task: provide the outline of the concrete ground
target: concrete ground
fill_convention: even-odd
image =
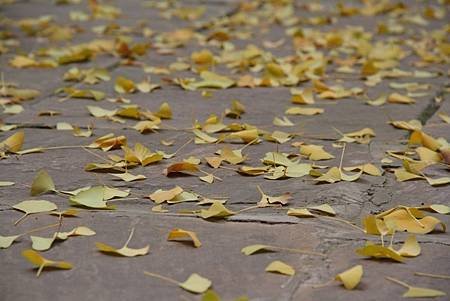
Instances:
[[[23,200],[40,199],[54,202],[61,211],[70,207],[69,198],[59,192],[30,197],[30,186],[38,170],[45,169],[52,178],[57,190],[72,190],[87,186],[104,185],[132,191],[128,198],[113,200],[117,210],[79,209],[79,217],[63,217],[62,231],[85,225],[96,232],[95,236],[71,238],[42,253],[46,258],[70,261],[75,268],[68,270],[49,269],[36,276],[31,264],[21,256],[21,251],[32,248],[29,235],[21,236],[11,247],[0,250],[0,300],[201,300],[202,296],[189,293],[171,283],[144,275],[144,269],[182,282],[194,272],[212,280],[212,289],[225,301],[245,296],[250,300],[400,300],[405,289],[385,279],[388,275],[412,285],[442,290],[448,294],[436,300],[449,300],[449,279],[416,276],[415,272],[450,275],[450,239],[449,234],[437,231],[417,236],[422,254],[403,263],[363,258],[354,252],[368,241],[379,242],[379,237],[365,234],[342,219],[360,227],[363,217],[402,205],[411,207],[433,204],[449,205],[450,185],[431,186],[424,180],[398,182],[392,171],[403,163],[385,152],[408,150],[409,131],[392,127],[388,121],[419,119],[426,134],[450,140],[450,125],[439,116],[450,111],[448,80],[448,36],[439,40],[441,32],[448,34],[448,1],[406,1],[404,6],[375,1],[382,9],[375,15],[364,14],[362,1],[346,1],[339,11],[337,1],[134,1],[97,1],[121,9],[121,15],[111,19],[93,17],[94,0],[89,7],[86,1],[0,1],[0,63],[3,83],[16,83],[19,87],[40,90],[40,95],[31,100],[15,101],[25,109],[17,114],[0,113],[0,141],[22,130],[25,134],[23,149],[86,145],[108,133],[126,136],[130,148],[139,142],[151,149],[172,153],[182,147],[173,158],[130,170],[132,174],[147,176],[143,181],[123,182],[106,173],[85,171],[85,164],[106,162],[109,155],[123,156],[123,150],[104,151],[77,147],[53,149],[22,155],[8,153],[0,161],[0,181],[12,181],[15,185],[0,187],[0,236],[14,235],[58,222],[57,217],[43,213],[32,215],[14,226],[21,213],[11,207]],[[167,68],[179,59],[190,64],[192,52],[209,48],[217,57],[232,44],[238,50],[252,44],[265,51],[265,60],[302,63],[309,58],[303,52],[312,47],[329,61],[320,79],[330,86],[339,84],[348,89],[358,87],[364,92],[335,100],[320,99],[315,91],[315,104],[305,106],[323,108],[325,113],[312,116],[288,116],[295,126],[281,127],[272,124],[274,117],[281,117],[292,104],[290,89],[312,87],[311,75],[293,85],[242,87],[236,85],[226,89],[209,89],[211,96],[202,96],[202,89],[189,91],[172,82],[178,78],[199,77],[193,70],[145,73],[143,66]],[[294,142],[323,145],[335,158],[314,164],[339,167],[342,149],[336,144],[341,135],[367,127],[376,133],[370,144],[347,143],[341,166],[371,163],[383,170],[382,176],[363,175],[356,181],[317,184],[312,176],[274,180],[241,175],[235,171],[241,165],[260,166],[265,153],[275,151],[299,155],[299,148],[290,145]],[[202,123],[213,113],[220,117],[236,98],[246,107],[240,119],[223,118],[225,125],[234,122],[251,124],[261,131],[281,131],[297,135],[290,141],[280,144],[267,141],[245,147],[246,161],[239,165],[223,164],[224,168],[212,169],[204,160],[226,145],[236,150],[246,144],[194,144],[191,128],[195,119]],[[138,92],[122,95],[134,104],[154,112],[166,100],[174,113],[172,119],[164,120],[156,133],[142,134],[131,127],[137,120],[127,119],[122,123],[91,116],[85,106],[98,106],[112,111],[122,104],[103,100],[65,98],[54,91],[65,86],[103,91],[108,98],[116,99],[119,95],[114,89],[114,81],[119,75],[139,83],[148,76],[161,87],[149,93]],[[34,54],[36,59],[44,49],[61,48],[102,39],[113,41],[121,38],[150,44],[148,51],[131,62],[118,55],[116,50],[99,53],[88,61],[62,65],[52,68],[16,68],[9,63],[15,56]],[[270,197],[290,192],[292,197],[284,209],[268,207],[242,211],[225,219],[204,220],[191,212],[208,207],[189,202],[164,206],[168,213],[158,213],[151,210],[154,204],[147,196],[158,189],[170,189],[177,185],[207,198],[226,198],[226,207],[235,212],[255,205],[261,198],[257,185]],[[355,27],[360,27],[360,35],[371,35],[371,45],[394,43],[405,55],[379,63],[394,63],[379,72],[397,68],[407,72],[424,71],[426,76],[384,77],[375,85],[369,86],[361,74],[362,65],[367,57],[354,54]],[[193,156],[202,160],[201,169],[219,178],[210,184],[188,175],[164,176],[163,171],[167,166]],[[63,75],[72,67],[107,69],[112,80],[91,85],[63,81]],[[132,227],[136,230],[129,247],[151,246],[148,255],[130,258],[105,255],[97,250],[95,241],[118,247],[125,243]],[[394,93],[407,94],[407,90],[392,88],[398,83],[416,83],[427,85],[426,89],[413,91],[414,104],[386,103],[380,106],[366,105],[366,100]],[[47,35],[49,25],[31,25],[36,31],[27,33],[26,18],[36,19],[51,14],[53,26],[75,30],[72,40],[55,41]],[[299,218],[287,215],[285,208],[295,208],[328,204],[336,210],[336,218]],[[360,284],[353,290],[347,290],[337,281],[325,285],[339,273],[356,265],[363,265],[364,274]],[[247,73],[259,79],[265,74],[263,63],[252,68],[236,70],[217,58],[217,65],[209,69],[236,80]],[[251,244],[264,244],[286,248],[303,249],[325,254],[320,256],[281,251],[244,256],[240,249]],[[175,228],[195,231],[202,243],[200,248],[167,240],[168,233]],[[195,34],[179,47],[161,46],[162,34],[188,27]],[[282,260],[296,270],[294,277],[265,272],[266,265],[275,260]],[[93,125],[92,137],[75,137],[71,131],[55,130],[58,122],[66,122],[84,129]],[[429,167],[426,173],[438,177],[449,177],[448,162]],[[224,44],[214,40],[214,33],[228,31],[229,41]],[[427,60],[416,51],[421,46],[440,58]],[[338,69],[339,58],[346,59],[353,72],[345,73]],[[50,237],[56,230],[49,227],[32,235]],[[3,92],[0,102],[4,108],[10,107],[11,97]],[[405,232],[394,236],[394,246],[399,247],[406,237]],[[199,16],[183,7],[205,8]],[[54,116],[40,116],[39,112],[50,110],[60,112]],[[89,18],[82,22],[75,17],[80,10]],[[448,225],[450,216],[432,214]],[[195,20],[179,18],[188,11]],[[171,146],[163,145],[160,140],[175,141]],[[110,30],[99,35],[102,26],[109,26]],[[382,163],[383,158],[391,158],[392,164]],[[7,132],[5,125],[17,125]],[[312,162],[302,156],[301,162]],[[387,56],[389,50],[378,51]]]

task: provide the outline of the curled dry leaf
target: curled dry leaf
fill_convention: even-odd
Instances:
[[[49,192],[55,191],[55,186],[53,181],[49,174],[48,174],[46,170],[40,170],[36,175],[34,179],[33,180],[31,187],[31,196],[33,196]]]
[[[169,234],[167,240],[170,241],[176,241],[178,240],[187,238],[191,240],[193,244],[196,248],[200,247],[202,245],[195,232],[185,230],[181,229],[173,229]]]
[[[295,271],[293,267],[281,261],[276,260],[276,261],[271,262],[266,268],[265,271],[268,272],[277,273],[285,275],[291,276],[295,275]]]
[[[164,175],[169,176],[177,173],[194,172],[198,172],[199,170],[197,164],[187,163],[189,162],[178,162],[170,165],[163,171]]]
[[[337,275],[336,275],[335,279],[343,283],[344,287],[349,290],[351,290],[355,288],[360,282],[363,275],[363,269],[362,265],[357,265],[353,267]]]
[[[0,152],[9,152],[14,153],[20,151],[24,142],[25,135],[23,131],[19,131],[1,142],[0,143]]]

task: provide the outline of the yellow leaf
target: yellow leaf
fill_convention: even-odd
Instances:
[[[264,193],[260,187],[261,186],[257,186],[257,188],[261,195],[261,198],[257,205],[260,207],[264,207],[269,205],[270,204],[279,204],[286,205],[291,197],[290,193],[286,193],[282,195],[274,197],[268,195]]]
[[[61,269],[72,269],[72,264],[68,262],[62,261],[55,261],[47,259],[43,257],[37,252],[33,250],[29,249],[22,251],[22,256],[34,265],[38,267],[37,276],[37,278],[45,267],[51,267]]]
[[[122,76],[118,76],[120,77],[117,77],[115,82],[114,89],[116,92],[122,94],[127,93],[131,93],[135,92],[136,88],[136,86],[134,82],[133,81]]]
[[[313,206],[308,206],[307,208],[311,210],[318,211],[322,213],[329,214],[327,215],[335,216],[336,214],[335,210],[329,205],[327,204],[321,204],[323,205]]]
[[[424,179],[424,177],[407,171],[403,168],[399,168],[394,170],[394,173],[396,177],[397,181],[403,182],[404,181],[412,180],[417,179]]]
[[[15,209],[24,212],[25,214],[18,220],[14,223],[16,224],[27,216],[31,214],[46,212],[49,212],[57,209],[57,206],[53,203],[49,201],[43,200],[26,200],[12,206]]]
[[[248,256],[259,252],[274,252],[274,250],[270,249],[271,247],[266,245],[256,244],[254,245],[250,245],[243,248],[241,250],[242,253]]]
[[[120,179],[126,182],[130,182],[139,180],[143,180],[147,178],[146,176],[142,175],[134,175],[127,172],[126,173],[120,174],[109,174]]]
[[[108,245],[102,243],[96,242],[96,246],[99,251],[105,253],[109,254],[122,256],[127,257],[132,257],[145,255],[148,253],[149,249],[149,245],[146,246],[142,248],[138,249],[129,248],[128,245],[134,233],[134,228],[133,228],[130,233],[128,239],[122,248],[118,249]]]
[[[166,191],[160,189],[149,195],[149,198],[155,202],[155,203],[160,204],[171,200],[183,192],[182,188],[178,186]]]
[[[411,104],[415,103],[415,101],[414,99],[404,95],[402,95],[398,93],[393,93],[388,96],[387,100],[389,103],[406,104]]]
[[[124,157],[125,161],[132,162],[140,163],[142,166],[146,166],[152,163],[154,163],[162,160],[164,158],[161,154],[153,152],[151,150],[139,143],[135,143],[134,149],[132,149],[126,146],[121,146],[124,151]]]
[[[44,170],[40,170],[37,174],[33,180],[31,187],[31,196],[33,196],[37,195],[51,191],[55,191],[55,186],[53,181],[49,174]]]
[[[306,108],[300,107],[289,107],[285,112],[285,114],[290,115],[303,115],[310,116],[314,115],[321,114],[324,112],[324,109],[320,108],[314,108],[310,107]]]
[[[310,144],[312,145],[302,145],[300,148],[300,154],[304,155],[309,157],[310,160],[315,160],[313,161],[320,160],[326,160],[334,158],[334,156],[327,152],[323,149],[323,146],[319,145],[314,145]]]
[[[309,88],[303,89],[305,90],[291,89],[290,91],[292,95],[291,102],[297,104],[313,104],[315,103],[313,95],[313,89]]]
[[[316,216],[307,209],[305,208],[290,208],[287,213],[289,216],[304,217],[314,217]]]
[[[107,209],[113,209],[114,207],[108,205],[105,200],[104,188],[101,186],[96,186],[83,191],[78,192],[76,195],[70,197],[69,202],[74,205],[81,206],[90,208]]]
[[[185,282],[179,284],[180,287],[190,292],[200,294],[200,293],[204,293],[206,291],[211,287],[212,283],[209,279],[203,277],[193,272]]]
[[[0,249],[5,249],[10,247],[16,239],[20,237],[22,235],[6,236],[1,236],[0,234]]]
[[[221,202],[220,202],[215,201],[208,209],[202,209],[198,216],[202,217],[203,219],[216,218],[224,218],[236,214],[232,211],[231,211],[224,206]]]
[[[214,175],[212,174],[208,174],[204,176],[200,176],[199,178],[200,180],[210,184],[214,182]]]
[[[277,261],[279,260],[271,262],[266,268],[265,271],[269,272],[278,273],[280,274],[292,276],[295,275],[295,271],[293,267],[281,261]]]
[[[171,107],[170,107],[169,103],[165,102],[160,105],[158,112],[155,113],[156,116],[163,119],[171,119],[173,114],[172,113]]]
[[[385,278],[404,287],[408,289],[402,296],[406,298],[431,298],[435,297],[444,296],[446,295],[446,293],[438,290],[420,287],[418,287],[412,286],[404,282],[394,278],[390,277]]]
[[[184,162],[178,162],[170,165],[166,168],[163,170],[164,175],[169,176],[177,173],[194,172],[198,172],[199,170],[198,166],[195,164]]]
[[[415,235],[409,235],[402,246],[397,252],[402,256],[409,257],[415,257],[419,255],[421,251],[420,245],[418,243]]]
[[[433,186],[438,186],[445,185],[450,183],[450,177],[433,178],[425,177],[425,178],[430,185]]]
[[[181,229],[173,229],[169,234],[167,240],[170,241],[175,241],[180,239],[181,238],[188,238],[193,241],[192,242],[195,248],[196,247],[197,248],[201,246],[202,245],[195,232],[185,230]]]
[[[351,290],[355,288],[359,283],[363,275],[363,269],[362,265],[357,265],[339,274],[335,277],[336,280],[341,281],[346,289]]]
[[[24,140],[24,136],[25,136],[23,131],[19,131],[1,142],[0,143],[0,151],[8,152],[12,152],[12,153],[20,151],[22,147]]]
[[[450,124],[450,117],[447,113],[443,112],[439,112],[438,115],[444,122]]]
[[[396,251],[386,247],[369,243],[367,243],[365,247],[357,249],[356,252],[358,255],[376,258],[386,258],[391,259],[395,261],[402,262],[404,261],[404,257],[403,257],[397,252]]]
[[[282,117],[284,118],[275,117],[273,121],[273,124],[277,126],[281,126],[286,127],[294,126],[294,124],[285,116]]]

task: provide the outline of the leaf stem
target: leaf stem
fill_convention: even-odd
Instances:
[[[160,279],[168,282],[178,286],[180,285],[180,282],[179,282],[174,279],[158,274],[146,271],[144,271],[144,274],[148,276]]]
[[[135,229],[134,226],[131,230],[130,234],[125,244],[124,245],[125,248],[131,240],[134,234]]]
[[[414,275],[420,276],[424,276],[433,278],[446,279],[450,279],[450,276],[448,275],[434,274],[418,272],[415,272]]]
[[[365,230],[362,228],[354,224],[349,221],[337,217],[327,216],[316,216],[319,218],[324,218],[339,221],[345,223],[354,228],[359,230],[364,233],[365,233]]]
[[[411,286],[404,282],[394,278],[386,276],[385,279],[386,277],[386,279],[398,284],[407,288],[410,288]]]
[[[17,220],[16,221],[14,224],[16,226],[24,219],[29,215],[26,213]]]

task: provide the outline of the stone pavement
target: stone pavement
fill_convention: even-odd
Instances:
[[[450,138],[448,83],[449,70],[448,1],[329,1],[134,1],[19,1],[0,0],[0,63],[2,75],[1,105],[6,112],[0,113],[0,142],[15,133],[24,132],[23,150],[40,147],[48,149],[21,155],[8,149],[7,145],[0,149],[0,181],[12,181],[15,185],[0,187],[0,236],[15,235],[58,222],[57,217],[44,213],[32,215],[13,226],[22,213],[11,207],[23,200],[49,200],[63,210],[70,208],[69,197],[61,192],[30,196],[30,186],[39,170],[46,169],[58,190],[72,190],[88,186],[104,185],[130,191],[129,197],[112,200],[116,210],[79,209],[78,217],[62,218],[61,232],[85,225],[97,233],[93,236],[71,238],[40,254],[47,258],[69,261],[74,267],[70,270],[45,269],[38,278],[30,263],[21,256],[21,251],[32,248],[29,235],[23,235],[8,248],[0,249],[0,300],[201,300],[202,296],[189,293],[169,282],[144,275],[144,270],[182,281],[195,272],[212,281],[212,288],[224,301],[246,296],[251,300],[401,300],[405,288],[384,278],[393,277],[409,284],[445,291],[447,295],[436,299],[445,301],[449,293],[449,279],[416,276],[415,272],[450,275],[450,239],[448,233],[438,230],[417,237],[422,254],[403,263],[365,258],[354,252],[369,242],[380,243],[379,236],[367,234],[360,230],[363,218],[399,206],[416,207],[433,204],[449,205],[450,184],[433,186],[423,179],[400,182],[393,173],[403,165],[401,158],[388,155],[388,150],[420,160],[407,142],[413,130],[395,128],[388,122],[418,120],[422,123],[421,132],[440,139],[439,160],[419,171],[432,178],[449,177],[449,164],[442,156]],[[88,163],[112,163],[110,155],[125,156],[120,147],[110,151],[82,148],[107,133],[126,136],[129,148],[140,142],[153,151],[177,152],[175,156],[149,165],[130,168],[131,174],[147,176],[143,181],[123,182],[106,173],[84,171]],[[226,199],[225,206],[236,213],[224,219],[201,219],[196,211],[209,208],[189,201],[163,206],[167,213],[151,211],[155,204],[147,196],[159,189],[171,189],[177,185],[203,197]],[[234,142],[195,144],[192,128],[196,119],[202,126],[211,114],[216,114],[223,123],[257,127],[261,142],[257,144]],[[262,160],[267,152],[287,153],[304,163],[315,163],[312,175],[269,180],[262,175],[248,176],[235,172],[242,166],[262,166]],[[138,119],[119,117],[124,123],[90,115],[87,105],[114,111],[122,106],[120,96],[139,106],[140,121],[150,115],[158,129],[144,135],[133,128]],[[371,162],[383,173],[379,176],[363,175],[355,181],[317,183],[314,172],[326,172],[329,167],[362,165]],[[120,247],[133,227],[135,232],[129,247],[151,246],[148,255],[130,258],[105,255],[97,250],[95,241]],[[164,168],[190,157],[201,159],[200,169],[217,177],[212,184],[199,180],[200,173],[163,175]],[[73,67],[106,69],[111,79],[94,84],[64,81],[64,75]],[[201,70],[209,70],[233,80],[233,85],[225,89],[200,88],[191,90],[188,78],[198,79]],[[247,160],[239,165],[224,163],[215,170],[204,160],[225,146],[242,150]],[[138,84],[148,77],[160,87],[150,92],[118,93],[114,83],[120,75]],[[363,265],[364,275],[355,290],[347,290],[337,281],[329,283],[337,274],[356,265]],[[286,215],[287,208],[304,208],[328,203],[336,212],[335,218],[318,214],[313,219]],[[244,256],[240,249],[253,243],[312,251],[326,256],[282,251]],[[195,231],[202,243],[200,248],[167,240],[168,233],[175,228]],[[296,143],[322,145],[335,158],[314,162],[301,154]],[[286,206],[252,208],[261,198],[257,185],[268,195],[277,196],[289,191],[291,198]],[[76,89],[92,89],[104,92],[107,98],[99,101],[62,95],[56,90],[70,86]],[[369,143],[346,142],[343,154],[342,134],[356,131],[370,127],[376,134]],[[280,259],[296,270],[294,277],[265,272],[266,265]],[[311,90],[316,100],[314,104],[293,104],[291,88]],[[395,93],[416,101],[410,104],[388,101],[379,105],[370,105],[366,102]],[[41,93],[28,101],[9,93],[13,84]],[[324,109],[323,113],[311,116],[284,114],[288,107]],[[94,133],[89,137],[78,137],[70,130],[56,130],[62,121]],[[223,115],[236,99],[246,108],[238,120]],[[33,66],[46,59],[56,63],[66,53],[75,62],[48,68]],[[156,112],[163,102],[169,103],[173,116],[169,119],[159,119],[145,110]],[[275,131],[289,132],[291,140],[281,143],[269,142],[265,135]],[[273,124],[274,117],[288,116],[294,126],[282,127]],[[397,233],[392,243],[397,250],[405,240],[408,233]],[[48,228],[32,235],[51,238],[56,228]],[[144,55],[138,55],[132,45],[149,45]],[[448,225],[450,216],[426,212]],[[80,49],[88,49],[89,55],[85,60],[79,58]],[[251,45],[258,50],[237,53]],[[22,60],[17,63],[18,56],[28,56],[32,62]],[[197,54],[207,48],[214,56]],[[337,99],[331,99],[322,93],[327,90]],[[20,113],[7,114],[21,105]],[[223,132],[208,134],[219,139]],[[58,115],[38,114],[50,110]],[[160,140],[173,141],[173,146]]]

